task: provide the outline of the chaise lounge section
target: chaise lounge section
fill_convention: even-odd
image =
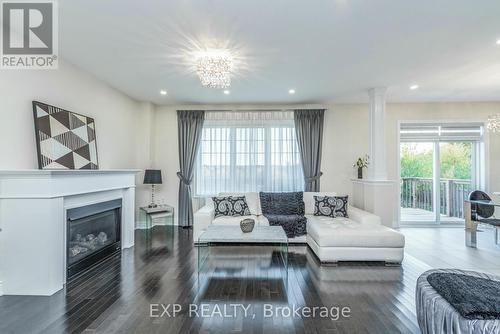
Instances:
[[[404,235],[382,224],[380,217],[352,206],[347,207],[348,218],[340,217],[334,218],[314,215],[315,200],[314,196],[336,196],[335,192],[303,192],[304,216],[307,220],[306,224],[307,234],[289,239],[289,243],[307,243],[322,264],[333,264],[343,261],[371,261],[384,262],[388,264],[397,264],[402,262],[404,254],[404,246],[405,242]],[[218,196],[245,196],[250,212],[250,216],[226,217],[220,217],[214,218],[214,208],[212,200],[208,199],[207,204],[194,214],[193,236],[195,244],[200,236],[210,225],[238,226],[241,220],[247,218],[254,219],[257,226],[269,226],[269,221],[263,214],[259,193],[253,192],[246,193],[222,193]],[[290,214],[295,215],[296,211]]]
[[[308,226],[307,243],[322,263],[325,264],[329,263],[334,264],[341,261],[380,261],[389,264],[393,263],[397,264],[402,262],[404,251],[404,235],[394,230],[382,225],[378,217],[355,208],[350,208],[349,213],[351,218],[355,211],[359,219],[347,218],[324,219],[323,217],[308,217]]]

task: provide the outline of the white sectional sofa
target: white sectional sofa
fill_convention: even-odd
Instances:
[[[341,261],[382,261],[388,263],[400,263],[403,259],[405,238],[401,233],[382,225],[380,217],[351,206],[348,207],[348,218],[334,218],[319,216],[314,216],[314,196],[335,196],[335,192],[304,192],[303,198],[305,206],[305,215],[307,219],[307,235],[289,239],[289,243],[307,243],[312,250],[322,263],[335,263]],[[200,236],[210,225],[232,225],[239,226],[240,221],[245,218],[251,218],[255,220],[257,225],[266,226],[270,224],[262,213],[259,195],[256,191],[246,193],[222,193],[218,196],[245,196],[251,215],[242,217],[219,217],[214,219],[214,209],[212,200],[208,199],[206,205],[194,214],[193,235],[195,244]]]

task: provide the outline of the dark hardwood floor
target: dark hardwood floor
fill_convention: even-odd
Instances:
[[[155,227],[152,242],[145,238],[144,231],[136,231],[136,246],[102,263],[96,268],[68,284],[65,289],[50,297],[10,296],[0,297],[0,333],[254,333],[419,333],[415,312],[414,292],[416,279],[423,272],[433,266],[425,263],[425,256],[432,260],[440,256],[419,248],[419,238],[425,247],[432,248],[429,239],[437,233],[443,233],[444,240],[461,237],[460,232],[425,229],[404,229],[409,248],[402,267],[388,267],[371,264],[343,264],[336,267],[320,267],[312,253],[306,246],[294,246],[289,249],[288,285],[284,285],[280,277],[279,264],[271,260],[271,249],[266,256],[266,248],[258,246],[252,256],[237,247],[229,247],[219,261],[219,256],[205,280],[198,280],[198,249],[192,245],[191,230],[175,229],[173,246],[168,246],[163,227]],[[264,309],[271,306],[274,313],[280,307],[349,307],[349,317],[309,317],[265,316]],[[230,310],[223,316],[202,317],[188,311],[190,303],[207,307],[209,313],[225,307]],[[152,304],[155,316],[163,312],[162,306],[157,304],[180,304],[183,310],[174,316],[149,317]],[[231,307],[234,303],[249,307],[247,315],[240,309],[234,314]],[[492,253],[483,254],[473,250],[473,254],[481,254],[485,261],[494,261]],[[467,249],[454,255],[469,257]],[[423,255],[424,259],[415,256]]]

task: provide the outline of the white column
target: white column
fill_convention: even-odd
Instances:
[[[370,138],[370,165],[368,169],[368,180],[387,180],[386,152],[385,133],[385,122],[386,96],[387,88],[383,87],[384,88],[373,88],[368,91],[370,100],[369,104]]]
[[[369,104],[369,126],[370,132],[369,141],[369,148],[370,162],[367,179],[353,179],[353,198],[352,202],[355,206],[380,216],[384,225],[391,227],[397,226],[396,211],[398,201],[397,196],[397,182],[388,180],[386,157],[386,138],[385,125],[386,95],[387,89],[383,87],[381,88],[373,88],[368,91],[370,101]]]

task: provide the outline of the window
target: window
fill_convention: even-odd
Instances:
[[[298,191],[303,190],[304,180],[296,138],[292,111],[215,111],[206,112],[200,147],[195,168],[194,190],[196,196],[211,196],[223,192],[274,191]]]

